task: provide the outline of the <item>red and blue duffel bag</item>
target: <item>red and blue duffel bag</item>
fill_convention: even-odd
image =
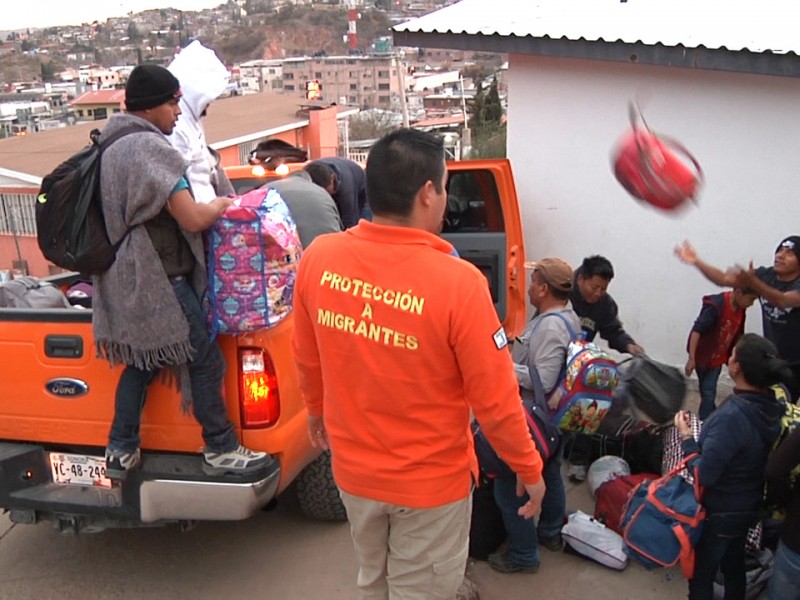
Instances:
[[[621,526],[628,556],[647,568],[670,567],[680,562],[685,579],[691,579],[694,571],[694,547],[700,537],[706,513],[701,503],[702,495],[697,469],[693,469],[694,483],[689,483],[680,473],[697,454],[693,454],[683,459],[680,464],[667,474],[653,481],[644,481],[637,486],[630,497],[624,511]]]

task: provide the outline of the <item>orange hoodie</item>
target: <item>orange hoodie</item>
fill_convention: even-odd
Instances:
[[[453,246],[437,236],[415,228],[382,226],[364,221],[344,232],[319,236],[303,255],[299,266],[294,299],[295,320],[294,349],[303,395],[311,415],[323,417],[332,453],[333,473],[338,486],[350,494],[398,505],[429,509],[467,497],[477,468],[469,426],[471,409],[500,456],[530,485],[540,480],[542,464],[526,426],[506,338],[494,310],[485,277],[471,264],[452,255]]]

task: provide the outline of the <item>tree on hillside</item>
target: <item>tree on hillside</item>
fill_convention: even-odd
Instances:
[[[502,121],[503,110],[501,101],[499,95],[497,78],[496,75],[493,79],[486,97],[484,108],[484,122],[498,124]]]
[[[352,141],[376,139],[393,130],[397,127],[392,114],[386,111],[372,110],[373,111],[363,112],[349,118],[349,137]]]
[[[229,63],[234,63],[257,58],[261,58],[267,39],[263,30],[256,28],[239,28],[214,39],[212,45],[216,50],[222,60]]]
[[[499,95],[497,80],[495,76],[488,91],[484,92],[481,82],[479,81],[474,99],[470,108],[469,126],[472,131],[472,156],[483,158],[506,157],[506,127],[502,120],[503,110]]]
[[[483,126],[484,120],[485,93],[482,86],[482,81],[477,81],[476,90],[468,111],[470,115],[469,120],[469,126],[473,131]]]
[[[55,64],[51,61],[41,61],[41,82],[51,82],[56,79],[56,75],[58,71]]]
[[[475,82],[479,82],[485,79],[487,75],[485,65],[478,63],[466,65],[461,69],[461,75],[465,80],[470,79]]]
[[[130,41],[139,41],[142,39],[142,35],[139,31],[136,25],[133,21],[130,21],[128,25],[127,31],[127,35]]]

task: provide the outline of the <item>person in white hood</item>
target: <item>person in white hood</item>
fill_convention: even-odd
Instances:
[[[186,174],[195,202],[208,203],[217,197],[234,193],[234,190],[219,163],[219,155],[208,146],[202,121],[211,102],[217,98],[227,87],[229,80],[229,72],[213,50],[203,46],[200,42],[195,40],[179,52],[168,67],[169,71],[179,80],[182,92],[180,103],[181,114],[169,139],[171,143],[184,157],[189,163]]]

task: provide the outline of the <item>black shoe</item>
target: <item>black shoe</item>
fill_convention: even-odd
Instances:
[[[540,564],[526,564],[519,561],[505,553],[495,553],[488,556],[487,561],[492,569],[501,573],[527,573],[532,574],[537,572],[539,568]]]
[[[137,449],[133,452],[127,452],[115,450],[107,448],[105,452],[106,466],[106,477],[112,480],[122,481],[126,479],[128,472],[138,467],[141,461],[140,449]]]
[[[549,550],[553,552],[558,552],[562,551],[564,547],[564,543],[561,534],[557,534],[549,537],[539,536],[538,540],[540,545]]]

